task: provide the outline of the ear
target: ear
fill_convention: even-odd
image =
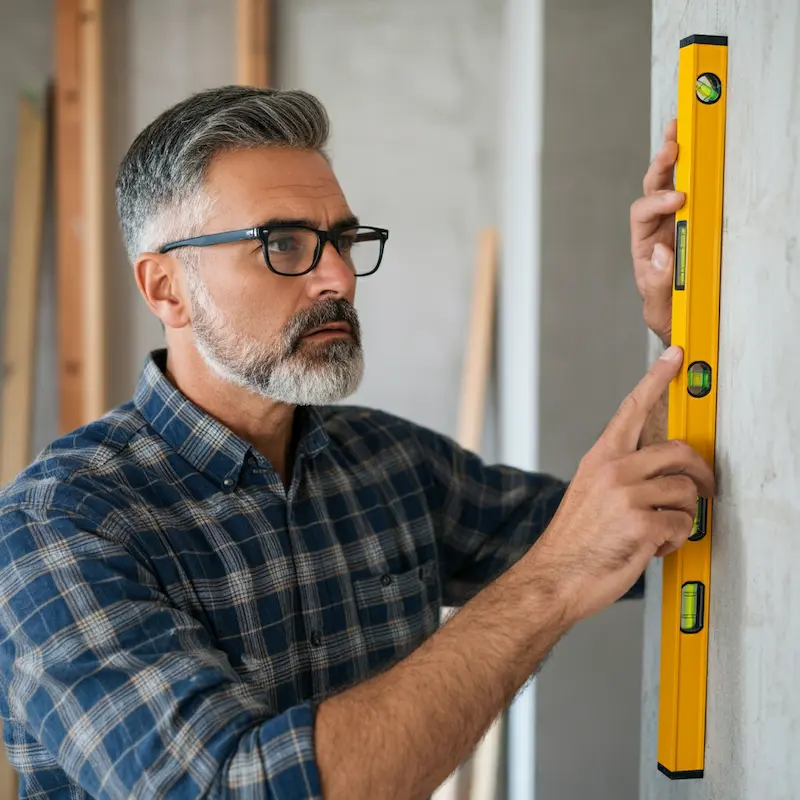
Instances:
[[[148,252],[140,255],[134,265],[134,274],[137,285],[148,306],[167,328],[183,328],[191,322],[191,308],[187,284],[183,266],[176,258],[167,254]]]

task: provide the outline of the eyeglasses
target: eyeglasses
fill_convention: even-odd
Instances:
[[[177,241],[165,245],[158,251],[162,254],[185,246],[202,247],[247,240],[260,240],[266,265],[276,274],[287,276],[299,276],[309,273],[318,265],[325,244],[330,242],[339,255],[359,278],[375,273],[381,262],[389,231],[385,229],[367,226],[349,226],[327,230],[319,230],[303,224],[270,224],[263,226],[205,235]]]

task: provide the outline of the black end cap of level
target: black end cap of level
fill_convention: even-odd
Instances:
[[[672,780],[697,779],[703,778],[703,770],[686,771],[678,772],[673,772],[664,767],[662,764],[658,763],[658,770]]]
[[[695,34],[685,38],[680,41],[680,48],[693,44],[703,44],[724,46],[728,46],[728,36],[699,35]]]

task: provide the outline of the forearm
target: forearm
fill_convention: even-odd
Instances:
[[[423,798],[429,796],[451,771],[470,753],[494,718],[504,709],[567,628],[560,601],[536,566],[534,550],[480,593],[414,653],[383,674],[320,704],[315,725],[316,756],[325,798]]]

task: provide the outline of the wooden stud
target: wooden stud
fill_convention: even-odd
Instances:
[[[462,379],[457,438],[460,445],[474,452],[479,452],[483,435],[485,403],[492,358],[494,334],[494,322],[499,251],[498,232],[493,227],[481,231],[479,242],[478,257]]]
[[[56,0],[55,150],[55,184],[56,246],[58,290],[59,398],[59,421],[61,433],[67,433],[86,422],[83,403],[84,359],[83,331],[84,323],[82,290],[83,284],[83,150],[80,61],[80,26],[81,0]]]
[[[271,37],[273,20],[270,0],[237,0],[236,23],[236,80],[239,84],[264,88],[269,87],[272,81]]]
[[[34,382],[38,280],[40,267],[44,205],[46,149],[46,127],[43,95],[41,99],[23,98],[19,106],[18,145],[11,232],[11,240],[5,320],[5,345],[2,414],[2,429],[0,437],[0,484],[5,484],[14,478],[31,461],[30,444]]]
[[[480,451],[484,428],[485,405],[490,376],[494,345],[494,326],[499,255],[499,234],[496,228],[486,228],[479,235],[478,254],[464,359],[456,441],[463,447],[475,453]],[[492,726],[476,750],[434,793],[433,800],[492,800],[496,797],[501,757],[502,725],[501,716]]]
[[[104,254],[104,135],[102,89],[102,0],[81,0],[80,34],[81,56],[81,87],[83,210],[84,248],[83,301],[84,325],[83,332],[84,380],[83,413],[85,422],[99,418],[107,409]]]

